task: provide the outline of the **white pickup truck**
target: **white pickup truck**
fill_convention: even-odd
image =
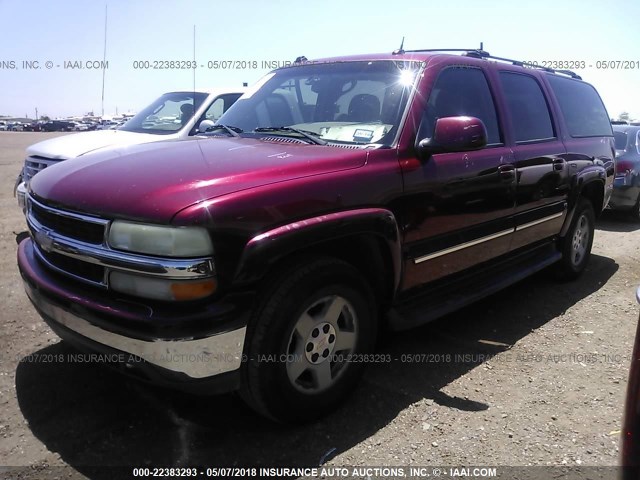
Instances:
[[[43,141],[28,147],[24,166],[16,181],[14,192],[17,197],[19,206],[24,210],[27,184],[34,175],[50,165],[98,150],[137,144],[171,140],[181,140],[198,133],[203,121],[207,121],[206,125],[210,127],[247,89],[246,88],[222,88],[206,90],[168,92],[164,94],[117,129],[94,131],[62,136]]]

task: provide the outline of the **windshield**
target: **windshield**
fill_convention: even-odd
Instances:
[[[259,83],[261,87],[244,95],[221,117],[218,123],[239,128],[246,132],[253,132],[257,129],[288,127],[314,134],[322,140],[341,143],[368,144],[378,143],[387,144],[393,142],[419,68],[420,62],[374,61],[306,64],[278,70],[269,74]],[[279,134],[301,137],[300,133],[289,130]],[[273,135],[273,132],[258,132],[262,135]]]
[[[131,132],[165,135],[177,132],[181,129],[192,119],[194,114],[202,104],[207,97],[207,93],[193,92],[174,92],[164,94],[151,104],[133,117],[118,129]]]

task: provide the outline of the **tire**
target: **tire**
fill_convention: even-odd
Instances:
[[[328,257],[309,257],[281,270],[265,282],[269,287],[264,290],[248,327],[245,348],[246,360],[243,364],[241,397],[256,411],[274,420],[285,423],[298,423],[312,420],[334,409],[353,389],[362,374],[364,363],[357,358],[373,351],[377,330],[377,311],[371,289],[360,273],[348,263]]]
[[[629,212],[631,217],[634,221],[639,222],[640,220],[640,194],[639,194],[635,204]]]
[[[570,280],[578,278],[585,270],[590,257],[594,234],[595,224],[595,216],[592,204],[587,199],[581,198],[577,204],[571,224],[566,235],[562,240],[561,245],[562,258],[559,263],[558,268],[559,277],[564,280]]]

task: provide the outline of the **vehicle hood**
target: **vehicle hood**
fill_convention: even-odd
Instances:
[[[119,130],[101,130],[61,136],[37,143],[27,148],[27,155],[31,156],[35,155],[53,159],[64,160],[77,157],[96,150],[107,147],[123,145],[130,145],[144,143],[161,141],[167,139],[163,136],[143,133],[138,133]]]
[[[214,137],[210,138],[197,138],[176,142],[160,142],[95,152],[86,156],[53,165],[40,172],[30,182],[29,189],[32,194],[48,203],[72,210],[113,218],[125,218],[164,223],[169,223],[174,215],[190,205],[237,191],[303,177],[360,167],[366,163],[367,150],[354,150],[337,147],[266,141],[257,139]]]

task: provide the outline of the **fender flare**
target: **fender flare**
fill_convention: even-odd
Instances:
[[[587,189],[593,188],[592,185],[598,185],[602,189],[603,199],[604,199],[606,184],[606,170],[602,168],[593,167],[575,176],[572,182],[568,201],[569,210],[563,226],[560,233],[561,238],[565,236],[571,224],[573,217],[579,198],[585,195],[582,193]],[[600,212],[595,212],[597,217]]]
[[[400,284],[402,265],[402,255],[400,234],[396,218],[390,210],[379,208],[362,208],[330,213],[300,220],[277,227],[252,237],[247,243],[243,251],[233,279],[233,284],[249,284],[260,280],[279,261],[290,255],[317,245],[351,236],[364,235],[379,237],[388,249],[393,270],[393,295],[397,290]]]

